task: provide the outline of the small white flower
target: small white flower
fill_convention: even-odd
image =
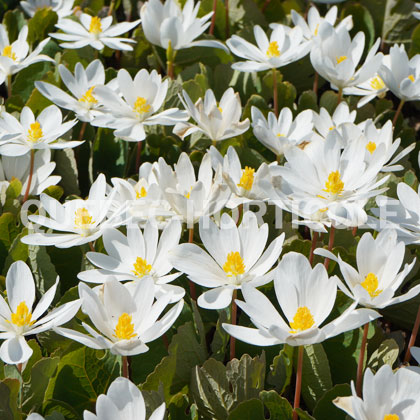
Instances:
[[[344,411],[352,418],[356,420],[418,420],[420,413],[420,400],[418,397],[418,390],[420,386],[420,375],[405,368],[398,369],[394,372],[388,364],[384,364],[374,375],[369,368],[365,370],[363,381],[363,399],[357,396],[353,380],[351,384],[352,396],[346,397],[339,397],[333,401],[335,405]]]
[[[329,81],[334,89],[342,89],[347,87],[359,85],[373,76],[378,70],[382,61],[383,53],[377,53],[381,39],[377,40],[370,50],[363,64],[357,69],[362,56],[365,44],[365,36],[363,32],[360,32],[351,40],[349,33],[345,27],[341,27],[336,30],[330,26],[324,25],[321,27],[320,42],[314,44],[310,54],[311,63],[316,71],[325,79]]]
[[[115,129],[114,135],[124,140],[129,141],[137,142],[145,139],[146,134],[143,126],[152,125],[173,125],[179,122],[187,119],[187,113],[176,108],[165,109],[161,112],[158,112],[165,100],[168,89],[168,79],[162,81],[162,77],[154,69],[150,73],[144,69],[140,70],[133,80],[127,70],[121,69],[118,73],[117,77],[118,91],[122,94],[122,98],[108,86],[98,86],[95,90],[95,96],[104,107],[102,110],[102,115],[96,116],[91,125],[111,128]]]
[[[4,82],[6,78],[35,63],[42,61],[49,61],[55,64],[55,62],[52,58],[40,53],[49,41],[49,38],[46,39],[39,43],[37,47],[29,54],[29,45],[26,40],[28,33],[28,26],[23,26],[19,33],[17,40],[12,43],[10,43],[8,34],[3,24],[0,24],[0,85]]]
[[[25,340],[25,336],[34,335],[65,323],[74,317],[80,306],[80,300],[69,302],[53,310],[43,317],[42,316],[47,310],[54,298],[58,283],[58,276],[55,283],[42,297],[32,312],[35,296],[35,285],[32,274],[28,266],[22,261],[16,261],[10,267],[6,276],[6,288],[8,304],[0,294],[0,339],[5,340],[0,347],[0,359],[9,364],[18,364],[26,362],[31,356],[33,351]]]
[[[174,170],[167,164],[163,158],[159,158],[157,176],[159,184],[165,198],[170,204],[172,209],[182,221],[190,225],[196,224],[202,215],[210,216],[218,212],[224,207],[230,196],[230,191],[227,185],[221,184],[218,179],[213,180],[213,173],[210,154],[206,154],[203,158],[196,178],[193,166],[188,155],[184,151],[180,155]]]
[[[171,50],[178,50],[197,46],[202,47],[207,47],[220,48],[227,51],[227,49],[221,42],[213,40],[194,40],[198,37],[207,29],[210,24],[210,19],[213,13],[211,12],[197,19],[200,3],[199,1],[194,7],[194,0],[187,0],[182,10],[179,5],[175,0],[167,0],[163,3],[159,0],[149,0],[143,4],[140,10],[140,15],[142,22],[142,26],[145,36],[150,43],[168,49],[170,43]]]
[[[20,5],[27,14],[32,18],[39,9],[49,8],[57,14],[59,20],[67,16],[70,16],[73,12],[73,6],[74,0],[27,0],[23,1],[20,1]]]
[[[95,115],[100,115],[100,110],[98,112],[99,104],[94,94],[94,88],[105,84],[105,71],[103,65],[100,60],[94,60],[84,69],[81,63],[76,63],[74,75],[63,65],[57,66],[62,80],[73,96],[70,95],[52,84],[40,81],[35,81],[35,87],[39,90],[41,94],[60,107],[73,111],[79,120],[85,122],[91,122]]]
[[[232,53],[248,61],[238,62],[231,65],[233,69],[244,72],[252,72],[278,68],[296,61],[305,56],[309,52],[311,44],[304,40],[302,31],[299,26],[291,29],[283,25],[277,24],[271,34],[270,40],[259,25],[254,26],[254,34],[257,46],[236,35],[227,40],[227,44]]]
[[[219,141],[240,135],[248,130],[250,123],[248,118],[240,122],[242,110],[239,94],[234,92],[232,88],[228,88],[222,96],[220,102],[217,102],[212,89],[207,89],[204,99],[200,97],[194,105],[186,91],[182,92],[183,97],[180,98],[190,117],[194,120],[196,124],[185,122],[176,123],[173,132],[183,139],[188,136],[196,132],[201,132],[214,142]]]
[[[382,308],[408,300],[420,293],[420,285],[415,286],[405,294],[394,297],[396,292],[415,264],[415,258],[411,264],[406,264],[403,270],[399,272],[404,259],[405,246],[403,242],[397,242],[397,233],[393,230],[383,230],[374,240],[370,233],[365,233],[359,241],[356,252],[357,270],[337,256],[324,249],[316,249],[315,253],[336,261],[345,280],[345,284],[338,280],[340,289],[348,296],[357,301],[363,306],[371,308]]]
[[[86,256],[93,265],[100,268],[79,273],[78,278],[84,281],[95,283],[104,283],[110,275],[120,281],[141,281],[146,277],[152,277],[156,285],[154,294],[158,297],[166,293],[172,293],[170,303],[178,302],[186,293],[182,287],[168,284],[181,275],[181,273],[168,274],[173,267],[169,260],[169,253],[179,242],[181,234],[181,223],[173,219],[164,229],[158,241],[158,229],[153,222],[148,222],[142,232],[137,225],[129,224],[127,228],[127,237],[116,229],[106,229],[103,235],[104,246],[108,255],[95,252],[88,252]]]
[[[278,119],[273,112],[269,112],[267,120],[260,110],[253,106],[251,109],[253,132],[257,139],[265,146],[278,156],[283,155],[286,150],[294,146],[297,146],[311,142],[314,136],[312,131],[313,127],[314,112],[310,110],[306,110],[300,113],[293,120],[293,114],[289,108],[283,108],[280,113]]]
[[[57,28],[62,30],[65,33],[52,33],[48,35],[65,42],[60,43],[61,48],[74,49],[82,48],[89,45],[97,50],[101,50],[106,46],[115,50],[123,50],[130,51],[133,49],[128,43],[135,43],[133,39],[119,37],[117,36],[131,30],[139,24],[140,20],[132,22],[123,22],[112,25],[113,17],[109,16],[102,19],[96,16],[91,16],[82,12],[80,16],[80,23],[70,19],[61,19],[56,25]]]
[[[84,141],[56,141],[63,135],[71,129],[77,122],[77,119],[62,123],[62,114],[59,108],[54,105],[51,105],[43,110],[36,119],[31,109],[25,105],[20,115],[20,122],[12,115],[6,112],[2,113],[0,117],[0,128],[4,130],[0,137],[0,153],[9,156],[20,156],[36,149],[56,149],[73,148],[79,146]]]
[[[336,277],[329,278],[327,271],[322,264],[317,264],[313,269],[310,265],[308,259],[301,254],[289,251],[282,259],[275,271],[274,286],[279,305],[286,318],[287,324],[269,299],[251,285],[244,285],[242,291],[245,302],[237,300],[237,304],[250,318],[257,329],[237,325],[223,324],[223,328],[231,335],[242,341],[259,346],[276,345],[286,343],[292,346],[308,345],[322,342],[332,337],[359,327],[381,316],[376,311],[368,309],[360,309],[356,310],[357,302],[354,303],[336,319],[321,327],[333,309],[336,298],[337,290]]]
[[[241,224],[237,227],[233,219],[225,213],[221,216],[220,228],[209,218],[201,218],[199,225],[200,237],[207,252],[197,245],[192,243],[178,245],[171,253],[171,261],[175,268],[187,274],[190,280],[200,285],[212,289],[203,293],[197,300],[198,306],[209,309],[221,309],[226,307],[231,303],[234,290],[240,289],[247,283],[259,286],[270,282],[273,278],[275,271],[270,269],[276,263],[281,252],[284,239],[284,233],[271,242],[268,248],[264,251],[268,237],[268,224],[258,226],[256,214],[248,211],[244,213]]]
[[[171,300],[170,293],[164,295],[156,299],[154,294],[155,286],[153,281],[149,276],[140,282],[134,282],[125,285],[110,277],[98,291],[91,290],[84,282],[79,283],[79,294],[82,301],[82,311],[88,315],[98,332],[87,324],[81,323],[89,335],[65,328],[54,328],[57,333],[95,349],[109,349],[111,353],[124,356],[135,355],[149,351],[147,343],[160,337],[171,327],[181,312],[184,302],[180,301],[175,305],[158,320],[159,317]]]
[[[40,195],[44,190],[50,186],[55,185],[61,180],[61,176],[51,175],[56,166],[55,162],[51,162],[51,153],[49,149],[45,149],[35,152],[34,161],[33,175],[29,191],[29,195]],[[1,188],[6,188],[13,179],[18,179],[22,184],[21,194],[23,195],[26,190],[29,176],[30,166],[30,158],[29,153],[25,155],[16,157],[2,156],[0,163],[0,184],[5,185]]]
[[[404,45],[395,45],[390,48],[389,59],[389,63],[386,65],[382,64],[379,69],[378,73],[391,92],[403,101],[415,101],[420,99],[420,55],[417,54],[409,60]]]
[[[31,215],[27,217],[32,222],[61,233],[34,233],[21,238],[21,242],[33,245],[49,246],[53,245],[59,248],[67,248],[84,244],[94,241],[102,235],[105,228],[114,226],[112,218],[106,219],[110,207],[112,203],[112,194],[107,197],[105,193],[106,189],[106,182],[104,174],[100,174],[97,179],[92,185],[89,192],[89,196],[86,200],[78,199],[70,200],[62,204],[53,198],[45,194],[41,194],[40,199],[42,206],[48,213],[49,217],[38,215]]]
[[[96,415],[86,410],[83,412],[84,420],[146,420],[146,409],[144,399],[141,392],[136,385],[125,378],[119,377],[112,382],[106,394],[101,394],[96,401]],[[165,402],[152,412],[148,420],[163,420],[165,413]]]

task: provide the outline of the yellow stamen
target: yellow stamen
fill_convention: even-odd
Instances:
[[[90,227],[88,226],[94,223],[92,219],[92,217],[89,212],[86,208],[78,208],[75,212],[75,219],[74,221],[76,228],[87,229]]]
[[[227,255],[227,259],[223,267],[223,270],[227,273],[228,277],[240,275],[245,273],[245,266],[242,258],[239,252],[231,252]]]
[[[95,16],[96,17],[92,17],[89,29],[89,32],[93,34],[97,35],[102,32],[101,20],[100,18]]]
[[[362,287],[368,292],[372,299],[378,296],[382,291],[383,290],[378,290],[378,279],[376,275],[372,273],[369,273],[365,278],[365,279],[361,284]]]
[[[37,143],[43,136],[43,132],[42,130],[39,122],[35,122],[31,124],[30,123],[30,128],[28,131],[27,140],[33,143]]]
[[[149,263],[148,265],[146,260],[141,258],[142,257],[137,257],[136,261],[133,266],[134,266],[134,270],[132,270],[132,271],[136,277],[142,278],[144,276],[149,274],[152,269],[152,267]]]
[[[9,45],[5,47],[4,48],[2,52],[2,56],[5,56],[10,58],[15,61],[16,61],[17,58],[15,54],[12,50],[12,46],[10,45]]]
[[[317,24],[316,29],[315,27],[314,35],[317,36],[318,34],[319,28],[319,24]]]
[[[277,41],[272,41],[271,43],[270,41],[266,54],[268,58],[279,57],[281,53],[280,53]]]
[[[329,129],[329,131],[331,131],[335,129],[336,127],[335,126],[331,126]]]
[[[329,174],[328,179],[325,184],[325,189],[322,191],[335,195],[341,195],[342,192],[344,188],[344,184],[341,179],[339,171],[334,171]]]
[[[83,102],[88,104],[90,105],[98,102],[95,98],[92,93],[95,86],[90,87],[85,93],[79,100],[79,102]]]
[[[129,340],[132,338],[137,336],[137,335],[134,331],[134,325],[132,322],[132,316],[127,314],[128,313],[123,313],[119,318],[116,326],[114,332],[115,332],[114,336],[121,340]]]
[[[321,208],[319,211],[319,212],[324,213],[327,211],[328,211],[328,207],[324,207],[326,208]]]
[[[408,78],[413,82],[415,82],[415,78],[414,75],[409,75]]]
[[[389,414],[385,415],[383,420],[399,420],[399,416],[395,414]]]
[[[336,59],[337,65],[344,61],[349,57],[346,56],[339,56],[341,57],[336,56]]]
[[[31,321],[31,319],[32,315],[27,306],[25,302],[23,300],[17,307],[16,312],[11,314],[11,323],[19,327],[29,326],[33,325],[35,321]]]
[[[222,112],[223,114],[223,109],[219,106],[217,107],[221,114]]]
[[[381,90],[381,89],[385,88],[385,84],[381,77],[378,74],[376,77],[371,80],[370,85],[373,89],[377,90]]]
[[[136,191],[136,197],[137,199],[146,197],[147,195],[147,190],[143,187],[141,187],[140,191]]]
[[[236,186],[241,187],[248,191],[252,189],[253,184],[254,180],[254,175],[255,169],[246,166],[244,170],[240,179],[240,182]]]
[[[285,137],[285,135],[280,133],[277,133],[277,137]]]
[[[137,97],[137,98],[134,104],[134,111],[140,114],[146,113],[150,111],[151,106],[148,104],[146,99],[142,97]]]
[[[291,333],[297,333],[311,328],[315,323],[314,319],[309,309],[305,306],[298,308],[292,322],[290,324],[291,329],[292,327]]]
[[[376,149],[376,143],[374,142],[369,142],[366,146],[366,148],[372,155],[373,153]]]

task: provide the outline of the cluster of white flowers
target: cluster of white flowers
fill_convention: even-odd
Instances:
[[[414,145],[401,148],[390,121],[378,128],[372,119],[356,123],[356,115],[342,99],[343,95],[362,95],[359,106],[390,91],[404,102],[420,100],[420,54],[409,59],[403,45],[393,45],[388,56],[379,52],[379,38],[362,61],[366,36],[361,32],[350,38],[351,16],[336,24],[337,8],[333,6],[324,18],[311,6],[307,21],[293,10],[293,28],[273,23],[270,36],[259,26],[254,26],[255,45],[234,34],[225,44],[215,40],[196,40],[209,26],[212,13],[197,19],[200,4],[187,0],[182,10],[174,0],[148,0],[140,10],[142,27],[148,42],[167,50],[168,63],[173,63],[177,50],[199,46],[223,49],[244,60],[233,63],[232,68],[241,72],[275,71],[308,55],[313,67],[338,93],[339,104],[332,115],[323,107],[318,114],[308,109],[294,116],[290,108],[265,114],[253,105],[250,120],[242,117],[241,97],[229,87],[218,101],[210,88],[194,103],[185,90],[178,96],[184,109],[165,107],[171,81],[152,70],[141,69],[132,77],[126,69],[119,69],[116,78],[105,85],[105,70],[99,58],[85,67],[77,62],[73,75],[62,63],[57,71],[68,92],[41,80],[35,84],[40,93],[53,102],[37,116],[25,105],[19,116],[5,111],[0,114],[0,179],[6,188],[16,177],[22,182],[23,202],[31,195],[39,196],[43,213],[29,215],[29,233],[21,239],[24,244],[67,248],[89,244],[92,250],[85,255],[94,268],[79,273],[79,299],[59,306],[45,315],[54,298],[58,281],[36,302],[35,284],[29,267],[22,261],[11,264],[6,279],[7,302],[0,294],[0,358],[7,364],[25,364],[33,352],[24,338],[50,329],[94,349],[106,349],[124,357],[147,352],[147,344],[166,333],[173,325],[183,309],[185,289],[172,283],[184,273],[192,283],[207,289],[197,298],[198,307],[216,310],[237,304],[256,327],[235,326],[235,320],[222,326],[232,337],[261,347],[285,343],[294,346],[314,344],[369,323],[382,315],[376,311],[419,295],[420,284],[401,294],[397,292],[416,262],[403,266],[406,244],[420,244],[420,194],[404,183],[397,185],[398,200],[383,196],[389,172],[403,170],[400,160],[414,149]],[[83,142],[62,139],[79,122],[114,130],[115,137],[130,142],[142,142],[151,126],[173,126],[173,133],[182,139],[197,132],[209,140],[209,148],[199,166],[197,175],[189,155],[183,152],[173,167],[163,159],[139,166],[138,181],[114,177],[109,185],[103,173],[92,183],[88,197],[60,202],[42,191],[61,180],[51,175],[56,164],[51,161],[51,150],[79,147]],[[269,226],[245,206],[270,203],[289,213],[310,230],[316,245],[317,233],[369,226],[380,232],[375,239],[366,232],[357,245],[357,269],[327,249],[312,250],[316,254],[337,262],[344,280],[331,276],[321,263],[313,267],[306,256],[290,251],[281,257],[285,233],[268,243]],[[413,393],[420,388],[420,372],[403,368],[394,373],[385,366],[374,375],[367,369],[364,379],[365,402],[356,395],[336,400],[336,404],[356,420],[420,419],[420,400]],[[121,36],[135,28],[141,20],[113,24],[113,16],[102,18],[81,13],[77,21],[69,18],[74,3],[64,0],[33,0],[20,3],[30,17],[39,8],[49,6],[58,14],[57,33],[49,34],[64,48],[131,50],[134,40]],[[97,402],[96,415],[85,411],[84,419],[145,419],[145,405],[139,389],[126,379],[118,378]],[[10,43],[5,27],[0,24],[0,83],[7,82],[10,93],[12,76],[35,62],[55,60],[41,53],[49,37],[29,53],[27,25],[20,30],[17,41]],[[258,141],[273,153],[273,162],[256,168],[242,165],[237,151],[231,146],[223,156],[217,148],[220,141],[241,135],[251,128]],[[353,302],[340,316],[330,319],[339,289]],[[80,308],[87,317],[82,323],[85,333],[61,326],[74,317]],[[258,287],[272,282],[282,315]],[[151,415],[152,420],[164,419],[164,404]],[[366,204],[375,197],[378,206],[369,217]],[[74,112],[75,119],[63,120],[61,108]],[[202,246],[191,242],[196,224]],[[102,238],[105,252],[95,251],[95,240]],[[184,228],[189,230],[190,242],[180,244]],[[42,417],[31,413],[30,420]]]

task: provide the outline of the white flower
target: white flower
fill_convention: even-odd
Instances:
[[[20,5],[27,14],[32,18],[39,9],[49,8],[57,14],[59,20],[63,18],[72,14],[73,10],[73,6],[74,0],[27,0],[23,1],[20,1]]]
[[[27,420],[45,420],[45,418],[40,415],[36,413],[34,413],[30,414],[27,418]]]
[[[185,222],[189,225],[194,224],[204,215],[210,216],[218,212],[224,207],[230,196],[230,191],[227,185],[222,184],[217,180],[213,180],[213,173],[210,154],[206,154],[203,158],[196,178],[193,166],[188,155],[184,151],[180,155],[174,171],[172,169],[163,158],[159,158],[157,176],[159,184],[165,198],[169,203],[173,211]]]
[[[399,272],[404,260],[405,246],[403,242],[397,242],[397,233],[393,230],[383,230],[374,240],[370,233],[365,233],[359,241],[356,252],[357,270],[337,256],[324,249],[316,249],[315,253],[336,261],[345,280],[345,284],[338,280],[340,289],[348,296],[357,301],[361,305],[371,308],[382,308],[408,300],[420,293],[420,284],[414,287],[406,293],[397,297],[393,297],[400,286],[415,264],[415,258],[411,264],[406,264],[403,270]]]
[[[62,123],[62,114],[59,108],[54,105],[51,105],[43,110],[36,119],[32,111],[29,107],[25,106],[22,110],[19,121],[12,115],[4,111],[0,117],[0,128],[4,130],[0,137],[0,153],[9,156],[20,156],[36,149],[56,149],[73,148],[79,146],[84,141],[56,141],[73,127],[77,122],[77,119]]]
[[[187,92],[183,89],[183,97],[180,98],[190,117],[194,120],[196,124],[185,122],[178,123],[174,128],[173,132],[183,139],[188,136],[196,132],[201,132],[214,142],[237,136],[247,131],[250,124],[249,119],[245,119],[244,121],[240,121],[242,110],[239,94],[234,92],[232,88],[228,88],[224,93],[219,103],[217,101],[211,88],[207,90],[204,98],[199,98],[195,104],[191,100]]]
[[[143,140],[146,136],[144,128],[145,125],[173,125],[180,121],[187,120],[187,113],[176,108],[166,109],[158,113],[164,102],[168,91],[168,78],[162,82],[162,77],[153,69],[150,74],[146,69],[140,70],[136,75],[133,80],[127,70],[121,69],[118,73],[117,78],[118,90],[122,94],[122,98],[110,88],[106,86],[98,86],[95,90],[95,96],[104,107],[103,114],[98,116],[93,120],[92,125],[111,128],[115,129],[114,135],[124,140],[137,142]]]
[[[370,197],[377,195],[385,190],[375,190],[387,180],[388,176],[378,180],[378,174],[384,165],[386,157],[384,145],[379,145],[376,152],[378,157],[369,164],[364,161],[365,155],[365,146],[359,142],[352,142],[342,150],[340,145],[333,136],[328,136],[325,141],[316,141],[311,143],[311,147],[304,150],[297,148],[288,150],[285,154],[287,161],[283,167],[280,166],[273,168],[273,173],[280,175],[287,184],[288,190],[279,191],[279,195],[286,195],[293,212],[297,214],[301,213],[310,215],[320,212],[336,225],[355,226],[363,225],[368,219],[364,207]],[[279,199],[277,194],[273,196],[269,192],[268,197],[273,200]]]
[[[213,163],[213,167],[221,165],[222,176],[224,180],[231,190],[232,194],[229,200],[226,204],[226,208],[235,208],[241,204],[258,201],[262,201],[265,197],[264,191],[260,187],[261,180],[265,180],[271,183],[271,177],[270,166],[264,163],[260,165],[257,171],[252,167],[246,166],[243,170],[237,153],[233,146],[229,146],[224,158],[214,146],[210,146],[210,153]]]
[[[288,252],[283,258],[275,271],[274,286],[278,303],[287,320],[287,324],[267,297],[250,285],[245,285],[242,290],[245,302],[236,301],[238,305],[250,318],[257,329],[242,326],[223,324],[223,328],[231,335],[242,341],[255,345],[262,346],[276,345],[286,343],[292,346],[298,346],[319,343],[342,333],[359,327],[379,317],[378,313],[369,309],[355,309],[357,302],[355,302],[337,318],[322,327],[321,326],[330,314],[334,306],[337,292],[336,277],[329,278],[327,271],[322,264],[318,264],[312,269],[307,258],[300,254],[293,252]]]
[[[50,186],[55,185],[61,180],[61,176],[54,175],[50,176],[56,166],[55,162],[51,162],[51,153],[49,149],[38,150],[35,154],[33,174],[29,191],[29,195],[38,195]],[[23,195],[26,190],[29,176],[30,166],[30,157],[27,153],[26,155],[15,157],[2,156],[0,163],[0,185],[2,185],[2,189],[7,187],[12,179],[19,179],[22,184],[21,194]]]
[[[105,228],[114,226],[112,218],[105,220],[112,202],[112,194],[107,197],[105,193],[106,189],[106,182],[104,174],[100,174],[90,189],[88,198],[86,200],[78,199],[70,200],[62,204],[53,198],[45,194],[41,194],[40,199],[42,206],[48,213],[50,217],[38,215],[31,215],[27,218],[32,222],[61,233],[36,233],[30,234],[22,238],[21,242],[33,245],[49,246],[53,245],[59,248],[67,248],[84,244],[94,241],[102,235]]]
[[[420,186],[417,192],[405,183],[401,182],[397,187],[398,200],[384,196],[380,196],[376,198],[376,202],[379,208],[372,209],[373,214],[380,220],[371,220],[372,227],[377,230],[381,230],[385,228],[392,228],[396,230],[399,238],[406,244],[420,244]]]
[[[332,87],[336,89],[340,89],[361,84],[373,76],[378,70],[382,61],[383,53],[376,53],[379,47],[380,39],[377,40],[370,50],[364,62],[359,69],[357,69],[364,50],[365,42],[365,36],[363,32],[359,32],[352,41],[346,27],[341,27],[336,30],[330,26],[323,25],[320,34],[320,42],[314,44],[310,54],[311,62],[314,68],[322,77],[330,82]]]
[[[157,320],[171,300],[170,293],[163,295],[155,300],[154,292],[155,286],[152,278],[148,277],[142,281],[130,283],[125,285],[112,278],[108,279],[98,291],[91,290],[84,282],[79,283],[79,294],[82,301],[82,309],[88,316],[99,333],[87,324],[83,322],[83,326],[90,335],[85,334],[65,328],[54,328],[56,332],[66,337],[74,340],[94,349],[109,349],[114,354],[125,356],[140,354],[149,351],[147,343],[160,337],[171,327],[181,312],[184,302],[180,301],[169,310],[162,318]]]
[[[269,112],[267,120],[260,110],[253,106],[251,109],[253,132],[257,139],[266,147],[278,156],[283,155],[286,150],[294,146],[298,146],[312,141],[313,137],[313,124],[314,112],[310,110],[306,110],[300,113],[293,120],[293,114],[289,108],[283,108],[280,113],[278,119],[273,112]]]
[[[112,49],[130,51],[134,48],[127,44],[137,42],[129,38],[116,37],[129,31],[139,24],[140,19],[133,22],[123,22],[112,25],[113,17],[109,16],[102,19],[96,16],[91,16],[82,12],[80,16],[80,23],[70,19],[61,19],[55,26],[65,33],[52,33],[48,35],[64,42],[59,45],[63,48],[72,49],[82,48],[88,45],[97,50],[101,50],[106,46]]]
[[[16,73],[32,64],[42,61],[49,61],[55,63],[55,62],[52,58],[40,53],[49,41],[49,38],[46,39],[39,43],[37,47],[28,55],[29,49],[29,45],[26,40],[28,33],[28,26],[23,26],[19,33],[17,40],[12,43],[10,43],[6,29],[3,24],[0,24],[0,85],[4,82],[7,77]]]
[[[390,48],[389,59],[388,65],[381,64],[378,73],[391,92],[403,101],[415,101],[420,99],[420,55],[417,54],[409,60],[404,45],[395,45]]]
[[[135,281],[141,281],[146,277],[152,277],[156,285],[154,294],[158,297],[166,293],[172,293],[170,303],[178,302],[186,293],[182,287],[168,284],[181,275],[181,273],[168,274],[173,267],[169,260],[169,253],[179,242],[182,230],[180,221],[172,220],[164,229],[158,241],[158,229],[153,222],[148,222],[142,232],[137,225],[129,224],[127,228],[127,237],[116,229],[106,229],[103,235],[104,246],[108,255],[95,252],[88,252],[86,256],[93,265],[100,268],[79,273],[78,278],[84,281],[95,283],[104,283],[110,275],[120,281],[130,280]]]
[[[302,30],[298,27],[291,29],[283,25],[277,24],[271,34],[270,40],[259,25],[254,26],[254,34],[257,46],[236,35],[227,40],[227,44],[232,53],[248,61],[238,62],[231,65],[233,69],[244,72],[252,72],[278,68],[296,61],[305,56],[309,51],[311,45],[304,40]]]
[[[293,23],[301,28],[303,35],[305,39],[310,40],[318,37],[320,28],[325,22],[333,26],[334,26],[337,18],[337,6],[334,6],[329,9],[325,17],[321,17],[317,8],[313,6],[311,6],[307,14],[307,23],[301,15],[294,10],[291,11],[291,15]],[[353,26],[352,16],[350,15],[342,20],[337,26],[337,29],[343,26],[348,30],[351,30]]]
[[[149,0],[143,4],[140,10],[140,15],[142,22],[142,26],[145,37],[151,43],[167,50],[170,44],[172,50],[176,50],[198,46],[220,48],[227,51],[227,49],[221,42],[213,40],[201,40],[193,41],[198,37],[207,29],[210,24],[209,20],[213,14],[212,12],[200,18],[197,18],[200,2],[195,5],[193,0],[187,0],[182,10],[177,2],[173,0],[167,0],[163,3],[159,0]]]
[[[413,14],[414,17],[418,19],[420,19],[420,12],[418,11],[414,11]],[[420,3],[415,3],[415,5],[414,5],[416,9],[420,9]]]
[[[139,388],[127,379],[122,377],[117,377],[111,384],[106,394],[101,394],[98,398],[96,404],[96,415],[86,410],[83,412],[84,420],[146,420],[146,411],[144,399]],[[156,409],[148,419],[151,420],[163,420],[165,413],[165,402]]]
[[[73,111],[79,120],[85,122],[91,122],[95,115],[101,114],[98,110],[99,104],[94,94],[95,87],[105,84],[105,71],[103,65],[99,59],[90,63],[85,70],[80,62],[76,64],[74,75],[63,65],[57,66],[62,80],[73,96],[70,95],[59,88],[49,83],[38,81],[35,82],[35,86],[40,92],[43,95],[60,107]]]
[[[41,317],[47,310],[54,298],[59,279],[55,283],[42,297],[32,312],[35,296],[35,284],[29,267],[22,261],[16,261],[9,268],[6,278],[6,288],[8,304],[0,294],[0,339],[5,340],[0,347],[0,358],[7,364],[18,364],[26,362],[31,356],[33,351],[27,343],[24,337],[37,334],[68,322],[77,312],[80,306],[80,300],[69,302],[53,310],[43,317]]]
[[[209,218],[201,218],[199,225],[200,236],[204,246],[208,253],[196,244],[180,244],[171,253],[171,261],[175,268],[187,274],[190,280],[200,285],[212,289],[203,293],[197,300],[198,306],[209,309],[221,309],[226,307],[231,303],[234,290],[240,289],[247,283],[259,286],[270,282],[274,275],[274,270],[270,271],[272,267],[277,261],[282,249],[284,238],[284,233],[271,242],[268,248],[264,251],[268,237],[268,224],[258,226],[256,214],[245,211],[241,224],[237,227],[233,219],[225,213],[221,217],[220,228]]]
[[[420,400],[418,397],[418,392],[420,385],[420,375],[411,371],[406,368],[397,369],[394,373],[389,365],[385,364],[374,375],[369,368],[365,370],[363,381],[363,399],[358,397],[354,386],[353,380],[351,385],[352,391],[352,396],[346,397],[340,397],[334,400],[334,404],[356,420],[418,420],[420,413]]]

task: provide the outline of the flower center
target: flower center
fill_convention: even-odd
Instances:
[[[30,128],[28,131],[27,140],[33,143],[37,143],[43,136],[43,132],[42,130],[39,122],[35,122],[31,124],[30,123]]]
[[[317,24],[315,29],[314,34],[316,37],[318,35],[319,27],[321,25]]]
[[[325,188],[323,191],[330,193],[334,195],[341,195],[342,192],[344,188],[344,184],[341,179],[339,171],[334,171],[329,174],[328,179],[325,184]]]
[[[31,321],[31,319],[32,315],[27,306],[25,302],[23,300],[17,307],[16,312],[11,314],[11,323],[19,327],[29,326],[33,325],[35,321]]]
[[[277,41],[272,41],[271,43],[270,41],[266,54],[268,58],[279,57],[280,55],[280,53]]]
[[[134,331],[134,325],[132,322],[132,316],[127,314],[128,313],[123,313],[119,318],[116,326],[114,332],[115,332],[114,336],[121,340],[129,340],[132,338],[137,336],[137,335]]]
[[[147,192],[146,189],[142,186],[139,192],[137,189],[136,193],[136,197],[137,199],[146,197],[147,196]]]
[[[385,415],[383,420],[399,420],[399,416],[395,414],[389,414]]]
[[[255,169],[246,166],[242,173],[242,175],[240,179],[240,182],[236,186],[241,187],[248,191],[252,189],[253,184],[254,180],[254,175]]]
[[[298,308],[292,322],[290,324],[291,329],[292,327],[291,333],[297,333],[311,328],[315,323],[314,319],[309,309],[305,306]]]
[[[415,78],[414,75],[409,75],[408,78],[413,82],[415,82]]]
[[[141,278],[146,275],[149,274],[152,269],[152,267],[149,263],[148,265],[146,260],[141,258],[142,257],[137,257],[136,261],[133,266],[134,268],[133,272],[135,276]]]
[[[89,225],[93,224],[94,222],[92,219],[92,217],[89,212],[86,208],[78,208],[75,212],[75,217],[74,221],[76,228],[79,228],[84,230],[89,228]]]
[[[146,99],[142,97],[137,97],[137,98],[134,104],[134,111],[140,114],[146,113],[150,111],[151,106],[148,104]]]
[[[346,56],[339,56],[341,57],[336,56],[336,59],[337,65],[344,61],[349,57]]]
[[[95,86],[90,87],[85,93],[79,100],[79,102],[83,102],[89,104],[87,105],[91,105],[98,102],[95,98],[92,93]]]
[[[2,52],[2,56],[5,56],[10,58],[14,61],[18,60],[15,54],[12,50],[12,46],[10,45],[9,45],[5,47],[4,48]]]
[[[378,296],[382,291],[383,290],[378,290],[378,279],[376,275],[372,273],[369,273],[365,278],[365,279],[361,284],[361,285],[369,294],[371,298],[374,298]]]
[[[100,18],[95,16],[96,17],[92,17],[89,29],[89,32],[95,35],[97,35],[102,32],[101,20]]]
[[[280,133],[276,133],[278,134],[275,136],[280,137],[285,137],[285,135]]]
[[[376,149],[376,143],[374,142],[369,142],[366,146],[366,148],[372,155],[373,153]]]
[[[373,89],[377,90],[381,90],[381,89],[385,88],[385,84],[381,77],[378,74],[376,77],[371,80],[370,85]]]
[[[227,273],[228,277],[240,275],[245,273],[245,266],[242,257],[241,257],[239,252],[230,252],[227,257],[227,259],[223,267],[223,270]]]

